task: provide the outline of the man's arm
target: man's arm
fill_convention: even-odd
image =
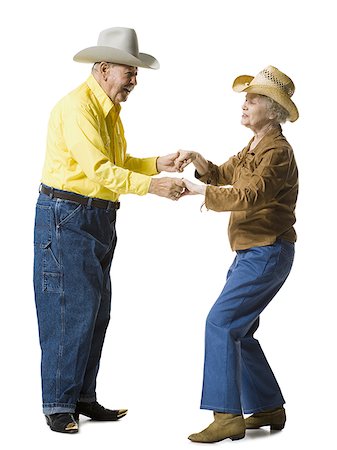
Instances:
[[[63,127],[64,137],[68,148],[73,158],[79,165],[88,178],[97,183],[119,194],[126,194],[131,193],[139,195],[143,195],[150,193],[175,200],[179,198],[185,186],[181,180],[171,178],[153,179],[147,174],[143,174],[136,171],[114,165],[106,154],[103,140],[99,132],[99,125],[95,116],[86,107],[67,109]],[[137,161],[142,161],[143,166],[149,174],[153,175],[158,173],[156,165],[157,158],[150,158]],[[135,169],[135,160],[130,157],[129,162]],[[169,158],[165,158],[159,160],[167,165]]]
[[[72,157],[79,165],[89,179],[105,187],[110,190],[119,194],[125,194],[130,193],[140,195],[144,195],[148,193],[151,180],[150,176],[131,171],[127,169],[117,166],[110,160],[106,153],[104,143],[99,131],[99,123],[93,113],[88,109],[82,106],[69,108],[64,112],[65,116],[62,124],[65,143]]]
[[[125,161],[124,166],[130,170],[140,173],[148,175],[155,175],[163,171],[168,172],[176,172],[175,161],[179,154],[178,152],[170,154],[164,156],[148,158],[136,158],[128,154]]]

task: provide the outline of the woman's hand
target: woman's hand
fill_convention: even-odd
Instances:
[[[198,194],[205,195],[206,190],[206,186],[204,185],[196,184],[186,179],[181,180],[184,182],[185,186],[185,190],[182,195],[182,196],[189,195],[196,195]]]
[[[179,156],[176,159],[174,163],[175,167],[178,172],[183,172],[184,168],[192,162],[193,162],[195,168],[199,174],[201,176],[205,175],[208,171],[209,164],[207,160],[199,153],[194,151],[179,150],[178,152]]]
[[[196,159],[197,155],[197,153],[193,151],[178,150],[178,155],[180,155],[176,158],[174,163],[175,167],[178,172],[183,172],[184,168]]]

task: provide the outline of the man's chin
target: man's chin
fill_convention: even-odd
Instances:
[[[129,94],[124,94],[124,93],[122,94],[117,96],[117,99],[116,99],[118,103],[126,102],[128,98]]]

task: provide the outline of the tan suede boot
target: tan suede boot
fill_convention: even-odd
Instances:
[[[245,437],[245,423],[244,419],[242,415],[214,412],[214,421],[204,430],[199,433],[193,434],[187,438],[194,442],[209,443],[217,442],[230,437],[231,440],[237,440]]]
[[[255,413],[247,418],[245,421],[247,429],[257,429],[264,426],[270,426],[270,430],[281,430],[285,427],[286,418],[285,409],[282,407],[276,409],[268,410],[259,413]]]

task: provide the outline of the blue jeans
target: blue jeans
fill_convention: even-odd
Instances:
[[[278,240],[275,244],[261,247],[254,247],[247,250],[238,251],[234,261],[228,272],[226,284],[218,299],[209,312],[206,323],[204,374],[201,408],[216,411],[236,414],[260,412],[269,409],[279,407],[285,403],[283,396],[274,375],[258,342],[253,336],[259,325],[259,316],[264,309],[280,289],[290,272],[294,257],[294,244],[283,240]]]
[[[49,197],[41,192],[37,201],[34,236],[34,285],[42,358],[41,365],[43,412],[47,414],[74,412],[77,401],[96,401],[96,381],[104,338],[109,321],[111,300],[110,267],[116,243],[115,223],[116,219],[116,211],[81,205],[74,202]]]

